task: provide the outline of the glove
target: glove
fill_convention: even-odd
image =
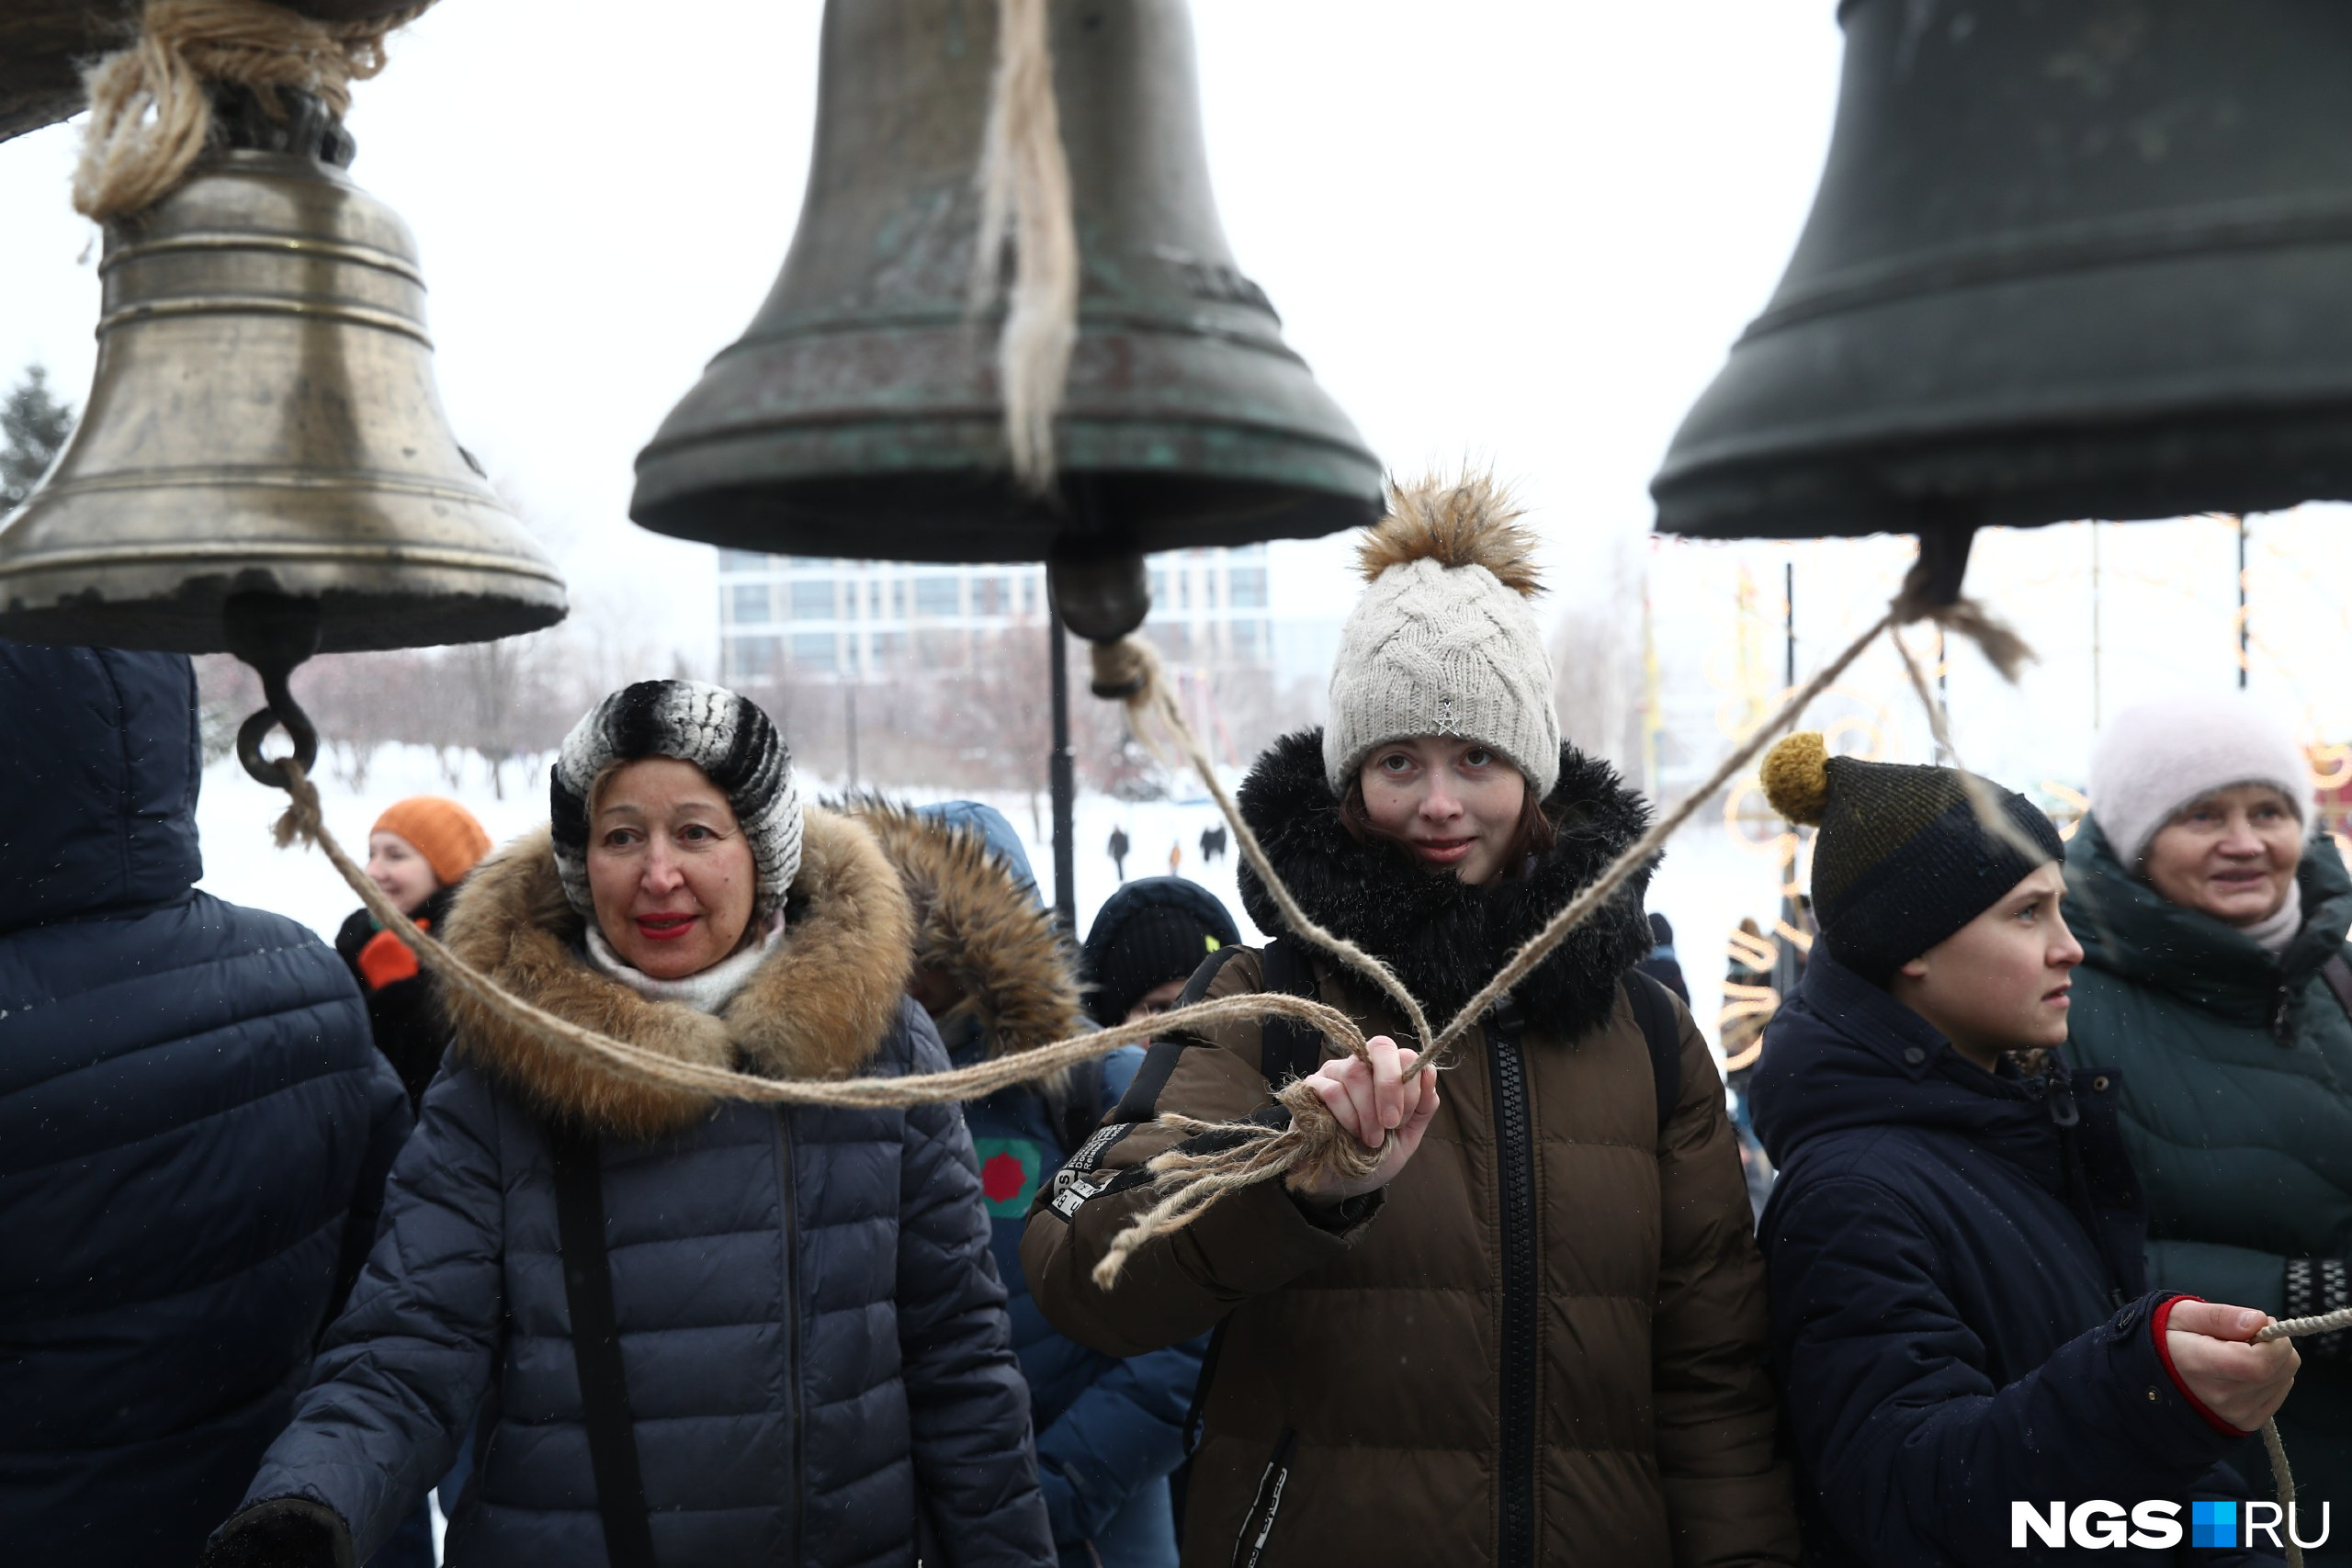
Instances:
[[[2284,1317],[2292,1318],[2317,1316],[2352,1306],[2352,1274],[2344,1259],[2300,1258],[2288,1259],[2285,1268]],[[2298,1339],[2298,1348],[2307,1357],[2329,1359],[2344,1359],[2352,1330],[2340,1330]]]
[[[199,1562],[198,1568],[356,1568],[354,1548],[347,1524],[333,1508],[307,1498],[286,1496],[259,1501],[240,1511],[214,1534]]]

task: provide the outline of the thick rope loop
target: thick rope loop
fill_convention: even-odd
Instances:
[[[208,83],[249,88],[267,114],[280,114],[279,89],[301,90],[316,96],[339,119],[349,110],[351,82],[372,78],[385,67],[387,37],[430,8],[430,0],[382,17],[341,24],[320,22],[264,0],[148,0],[139,37],[130,46],[102,60],[84,75],[91,108],[72,192],[77,211],[102,222],[142,210],[174,190],[207,145],[214,122]]]

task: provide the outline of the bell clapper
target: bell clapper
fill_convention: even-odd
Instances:
[[[1960,600],[1981,509],[1968,501],[1922,504],[1917,531],[1919,555],[1913,581],[1905,583],[1905,593],[1915,593],[1921,604],[1939,608],[1955,605]]]

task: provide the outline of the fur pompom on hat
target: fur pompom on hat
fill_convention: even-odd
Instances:
[[[1877,762],[1830,755],[1819,732],[1799,732],[1783,739],[1768,752],[1761,767],[1762,784],[1773,808],[1795,824],[1818,827],[1812,875],[1814,907],[1829,951],[1844,966],[1882,987],[1902,964],[1929,950],[1976,918],[2041,864],[2064,860],[2063,842],[2049,817],[2022,796],[1985,779],[1982,783],[2011,831],[1988,830],[1956,769]]]
[[[1442,735],[1484,743],[1518,767],[1536,797],[1547,796],[1558,780],[1560,745],[1550,660],[1529,601],[1541,589],[1534,563],[1535,538],[1499,484],[1487,474],[1390,486],[1387,515],[1366,534],[1359,557],[1368,585],[1344,627],[1332,675],[1323,745],[1327,781],[1337,797],[1370,750],[1387,740]]]
[[[695,764],[726,796],[749,842],[755,866],[754,920],[764,920],[781,908],[799,868],[804,807],[784,741],[765,714],[748,699],[722,687],[680,679],[639,682],[605,697],[567,735],[551,773],[551,821],[554,857],[567,899],[582,916],[594,919],[586,863],[589,835],[588,794],[598,775],[614,763],[662,756]]]
[[[442,887],[455,886],[491,851],[490,836],[476,818],[459,803],[446,797],[423,795],[404,798],[384,810],[370,830],[393,833],[413,845],[430,866]]]
[[[2108,724],[2095,742],[2089,780],[2091,814],[2122,864],[2136,871],[2156,834],[2179,811],[2208,795],[2240,784],[2263,784],[2280,791],[2303,824],[2313,820],[2313,783],[2308,760],[2288,729],[2244,695],[2220,692],[2185,694],[2130,708]]]

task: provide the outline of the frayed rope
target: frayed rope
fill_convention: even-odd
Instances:
[[[84,75],[90,108],[73,187],[74,206],[85,215],[101,222],[142,210],[176,188],[212,135],[213,115],[208,83],[248,87],[266,113],[282,118],[279,89],[300,90],[315,96],[338,119],[349,110],[351,82],[372,78],[385,67],[385,39],[431,7],[430,0],[385,17],[345,24],[320,22],[263,0],[148,0],[139,37],[130,47],[105,58]]]

